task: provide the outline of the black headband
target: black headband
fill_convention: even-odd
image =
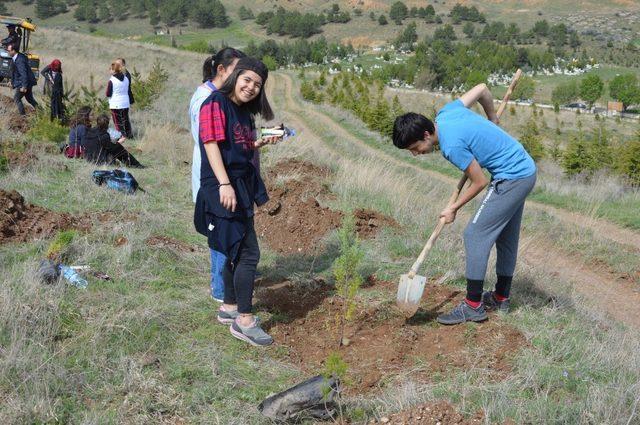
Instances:
[[[260,61],[256,59],[249,57],[240,58],[235,67],[235,70],[249,70],[254,72],[259,75],[262,79],[262,83],[264,84],[268,77],[268,70],[266,66]]]

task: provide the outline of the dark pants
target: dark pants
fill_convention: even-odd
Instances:
[[[254,225],[253,217],[247,219],[246,234],[240,246],[237,261],[233,265],[228,258],[223,271],[223,278],[225,287],[224,292],[224,304],[238,304],[238,313],[247,314],[252,313],[252,303],[255,275],[260,256],[260,252]]]
[[[128,108],[124,109],[111,109],[112,117],[114,124],[115,128],[120,132],[127,138],[133,138],[133,134],[131,125],[129,117],[129,109]]]
[[[20,115],[25,115],[25,109],[22,101],[23,96],[27,101],[30,104],[35,108],[39,105],[33,97],[32,87],[28,87],[25,93],[21,93],[20,88],[16,88],[14,94],[14,101],[19,111]]]
[[[119,143],[110,143],[106,146],[109,146],[107,151],[111,163],[115,160],[119,161],[127,166],[139,167],[141,165],[137,159],[130,153]]]
[[[57,119],[62,122],[64,119],[64,114],[63,93],[52,93],[51,98],[51,121]]]

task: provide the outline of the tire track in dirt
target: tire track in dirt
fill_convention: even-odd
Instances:
[[[600,311],[604,311],[619,322],[636,329],[640,329],[640,293],[637,285],[623,279],[613,279],[605,272],[588,268],[581,264],[570,256],[559,255],[553,248],[540,239],[523,241],[519,253],[523,262],[531,267],[555,271],[551,274],[560,276],[573,284],[570,289],[588,299],[590,303]]]
[[[555,270],[552,274],[560,279],[571,283],[572,290],[582,295],[599,310],[630,327],[640,330],[640,309],[636,308],[640,301],[640,293],[633,283],[620,279],[614,279],[603,271],[593,269],[587,264],[561,252],[540,239],[530,239],[522,242],[520,254],[523,263],[535,269],[546,271]],[[291,115],[291,119],[311,140],[316,140],[326,146],[329,152],[335,149],[305,125],[306,121],[292,95],[293,82],[288,75],[278,74],[278,80],[282,78],[282,88],[277,88],[284,91],[284,107]],[[435,172],[405,163],[389,155],[372,148],[360,141],[356,141],[360,147],[368,152],[377,154],[381,159],[389,160],[396,165],[408,166],[424,174],[425,173],[448,183],[456,183],[453,179],[441,175]],[[313,113],[332,130],[339,126],[323,113]],[[350,140],[358,140],[346,132],[342,130]],[[581,224],[585,223],[589,218],[581,217]],[[544,210],[546,206],[536,205]],[[570,220],[569,224],[577,224]],[[629,240],[628,236],[625,241]]]
[[[428,170],[401,160],[378,149],[373,148],[348,132],[327,115],[310,108],[302,108],[292,96],[293,82],[290,76],[286,74],[277,74],[285,80],[285,96],[291,112],[298,111],[312,115],[338,136],[355,143],[362,149],[389,162],[409,168],[432,177],[453,187],[459,181],[433,170]],[[528,200],[527,206],[547,213],[566,223],[588,229],[602,237],[633,248],[640,253],[640,234],[630,229],[622,228],[612,223],[596,218],[564,210],[536,202]]]

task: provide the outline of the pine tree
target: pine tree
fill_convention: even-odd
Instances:
[[[590,154],[589,147],[582,131],[571,137],[562,158],[562,165],[565,172],[568,176],[573,176],[596,168],[594,164],[592,164],[593,159]]]
[[[100,21],[105,22],[109,22],[113,19],[112,18],[111,12],[106,2],[102,1],[100,1],[98,5],[97,16]]]
[[[616,168],[619,173],[626,178],[632,186],[640,187],[640,132],[638,132],[633,139],[626,141],[620,148],[616,156]]]
[[[135,17],[139,18],[143,17],[146,11],[146,9],[145,0],[130,0],[131,12],[131,14]]]
[[[525,125],[522,130],[522,134],[519,140],[525,149],[534,160],[537,161],[543,158],[545,154],[544,146],[542,143],[542,138],[535,120],[532,117]]]

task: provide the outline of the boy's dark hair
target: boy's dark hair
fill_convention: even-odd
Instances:
[[[225,82],[219,91],[228,97],[234,91],[238,77],[249,70],[252,70],[262,77],[263,83],[258,96],[249,102],[242,105],[242,106],[247,108],[252,115],[260,114],[263,119],[267,121],[271,120],[275,117],[268,101],[264,87],[267,79],[268,73],[266,66],[260,61],[255,59],[247,60],[247,65],[252,65],[253,67],[242,68],[240,61],[234,71]]]
[[[400,149],[406,149],[417,141],[423,140],[425,131],[433,135],[435,131],[435,127],[432,121],[420,114],[414,113],[406,113],[396,118],[394,123],[392,140],[394,145]]]
[[[226,69],[236,58],[239,59],[247,56],[242,51],[229,47],[225,47],[216,53],[216,54],[209,57],[203,62],[203,83],[211,80],[216,77],[218,66],[221,65]]]
[[[104,114],[100,114],[96,119],[96,123],[97,127],[98,128],[102,130],[107,130],[108,128],[110,119],[108,115]]]

